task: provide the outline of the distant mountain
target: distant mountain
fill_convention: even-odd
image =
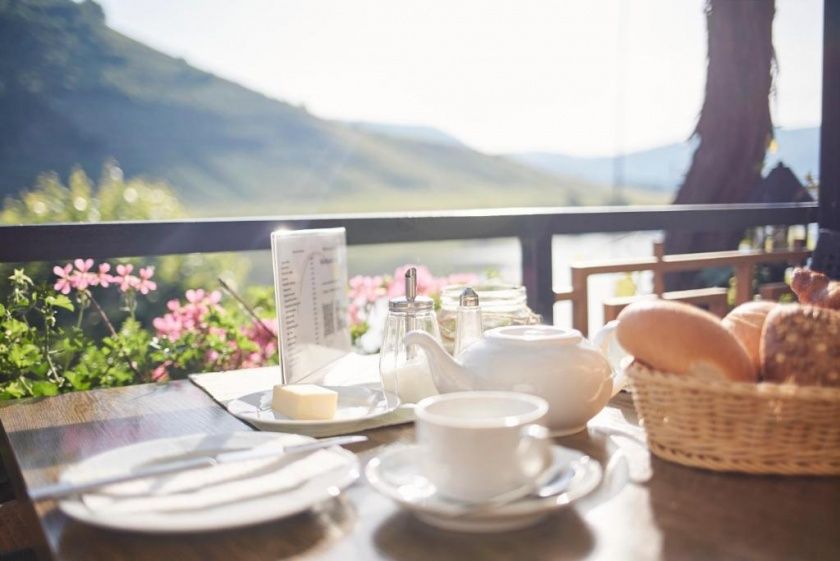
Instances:
[[[91,1],[76,3],[69,0],[0,0],[0,195],[13,195],[31,184],[38,173],[52,169],[64,175],[77,163],[95,177],[106,159],[116,157],[127,176],[142,175],[168,181],[196,213],[271,213],[322,210],[361,210],[603,203],[609,191],[603,187],[541,171],[508,158],[482,154],[430,129],[413,127],[412,135],[394,134],[395,126],[341,123],[318,118],[300,108],[272,99],[190,66],[185,61],[162,54],[107,27],[101,6]]]
[[[652,149],[630,153],[624,156],[624,172],[625,184],[639,187],[671,192],[678,188],[689,166],[695,146],[694,141],[667,145]],[[802,128],[798,129],[777,129],[774,147],[767,156],[765,169],[769,169],[783,161],[803,182],[806,174],[818,175],[819,139],[819,128]],[[576,157],[554,153],[533,152],[509,155],[514,159],[540,170],[568,177],[575,177],[598,184],[609,184],[613,183],[615,157]]]
[[[356,121],[347,123],[362,130],[395,138],[403,139],[461,148],[469,148],[462,141],[446,132],[434,127],[421,125],[409,125],[389,123]]]

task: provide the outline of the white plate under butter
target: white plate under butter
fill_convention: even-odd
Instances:
[[[368,463],[365,470],[366,478],[373,488],[413,513],[424,522],[441,529],[465,532],[485,533],[520,529],[535,524],[553,511],[566,507],[593,491],[603,478],[600,463],[580,452],[556,445],[552,447],[555,463],[569,466],[573,473],[572,478],[564,492],[548,498],[525,497],[498,507],[463,515],[463,503],[454,503],[438,496],[433,485],[423,476],[418,459],[419,445],[398,445],[388,448]]]
[[[375,384],[364,384],[344,386],[323,386],[338,393],[337,406],[335,416],[328,420],[298,420],[290,418],[272,409],[272,390],[257,392],[232,400],[225,405],[230,413],[262,430],[273,431],[295,430],[300,428],[311,429],[333,426],[371,419],[390,413],[398,407],[399,399],[395,395],[377,388]]]
[[[327,459],[331,467],[312,476],[290,473],[288,485],[248,488],[249,482],[264,481],[259,478],[293,466],[294,457],[280,457],[249,466],[240,464],[246,473],[238,472],[223,482],[219,481],[218,466],[113,486],[59,503],[59,508],[70,517],[99,527],[151,533],[175,533],[216,530],[256,524],[297,514],[338,495],[359,477],[358,458],[351,452],[338,446],[312,453],[330,455],[310,458],[315,461]],[[302,435],[253,432],[237,432],[217,435],[192,435],[143,442],[108,451],[89,458],[67,469],[61,476],[62,481],[81,482],[100,472],[111,473],[151,464],[228,451],[244,450],[274,442],[296,444],[314,440]],[[178,492],[159,494],[162,487],[173,484],[173,477],[180,477],[181,486],[187,481],[187,488]],[[209,478],[211,485],[205,485],[199,480]],[[227,501],[225,493],[229,491],[235,494]]]

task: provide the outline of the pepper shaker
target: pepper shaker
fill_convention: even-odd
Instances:
[[[463,291],[459,299],[459,304],[456,319],[456,331],[454,351],[454,356],[457,356],[470,345],[483,337],[482,320],[478,294],[471,288],[467,287]]]

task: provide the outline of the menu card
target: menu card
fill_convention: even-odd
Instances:
[[[282,384],[297,383],[316,371],[343,357],[351,351],[351,339],[347,319],[347,262],[346,233],[344,228],[287,231],[281,230],[273,232],[271,238],[276,300],[279,325],[279,341]]]

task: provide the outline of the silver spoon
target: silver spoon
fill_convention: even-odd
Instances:
[[[455,504],[464,505],[453,513],[459,516],[475,514],[496,509],[524,498],[547,498],[559,495],[566,491],[575,474],[574,470],[568,465],[555,464],[547,469],[532,482],[512,490],[500,494],[481,502],[465,502],[459,501]]]

